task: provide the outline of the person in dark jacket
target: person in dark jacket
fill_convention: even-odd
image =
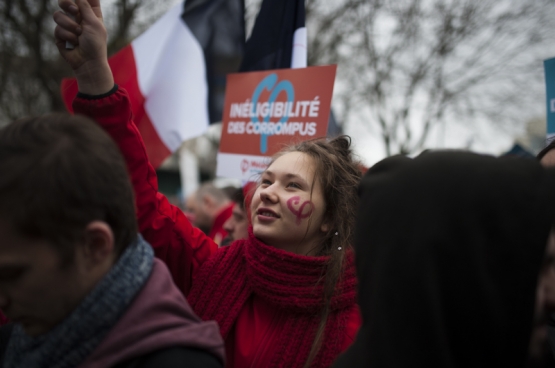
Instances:
[[[542,341],[538,341],[535,345],[535,349],[534,360],[541,362],[550,362],[551,366],[555,366],[554,355],[555,357],[555,314],[552,314],[549,319],[547,335],[550,349],[545,346]],[[536,157],[544,167],[555,167],[555,140],[553,140],[545,146],[546,147],[541,150]],[[550,270],[549,276],[552,280],[550,285],[552,286],[545,291],[545,298],[555,302],[555,268]],[[536,330],[534,334],[536,336],[540,335],[542,338],[545,331],[541,330]],[[551,353],[551,357],[547,355]]]
[[[224,345],[216,322],[203,322],[195,315],[180,291],[176,287],[166,266],[154,258],[152,249],[137,232],[133,192],[124,161],[116,145],[102,129],[89,119],[65,114],[53,114],[19,120],[0,130],[0,292],[0,309],[12,322],[0,328],[0,365],[5,368],[72,367],[164,368],[177,367],[223,367]]]
[[[381,367],[395,368],[428,367],[524,367],[528,357],[531,333],[535,320],[545,320],[545,314],[555,307],[544,298],[549,271],[555,266],[555,239],[553,229],[555,216],[555,171],[544,169],[538,162],[514,158],[499,158],[463,152],[438,152],[422,155],[414,159],[398,156],[383,160],[370,169],[363,179],[359,191],[361,201],[358,214],[355,241],[357,274],[359,278],[359,299],[363,320],[363,324],[353,345],[334,363],[334,368]]]

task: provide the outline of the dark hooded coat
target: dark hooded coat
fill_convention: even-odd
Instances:
[[[555,171],[544,170],[536,161],[512,158],[500,159],[488,156],[459,152],[437,152],[424,154],[414,159],[397,156],[382,161],[367,172],[360,186],[360,203],[355,243],[357,272],[359,279],[359,301],[363,318],[363,325],[353,345],[335,363],[334,368],[381,367],[403,368],[420,367],[523,367],[526,361],[530,336],[533,324],[536,286],[549,232],[555,218]]]

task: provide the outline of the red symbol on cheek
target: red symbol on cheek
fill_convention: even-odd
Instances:
[[[303,202],[299,207],[300,200],[300,196],[294,196],[287,201],[287,205],[289,209],[296,217],[296,224],[300,226],[302,219],[307,218],[311,215],[314,208],[314,205],[309,201]],[[305,206],[308,206],[307,211],[305,211]]]

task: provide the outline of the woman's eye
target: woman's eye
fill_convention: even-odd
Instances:
[[[302,187],[299,184],[292,182],[288,184],[288,187],[291,187],[300,189]]]
[[[270,180],[266,179],[264,179],[261,181],[261,185],[270,185],[272,184]]]

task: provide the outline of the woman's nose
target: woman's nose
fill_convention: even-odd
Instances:
[[[269,186],[265,188],[260,191],[260,197],[263,203],[264,202],[270,202],[274,203],[277,202],[277,196],[275,192],[274,185],[269,185]]]

